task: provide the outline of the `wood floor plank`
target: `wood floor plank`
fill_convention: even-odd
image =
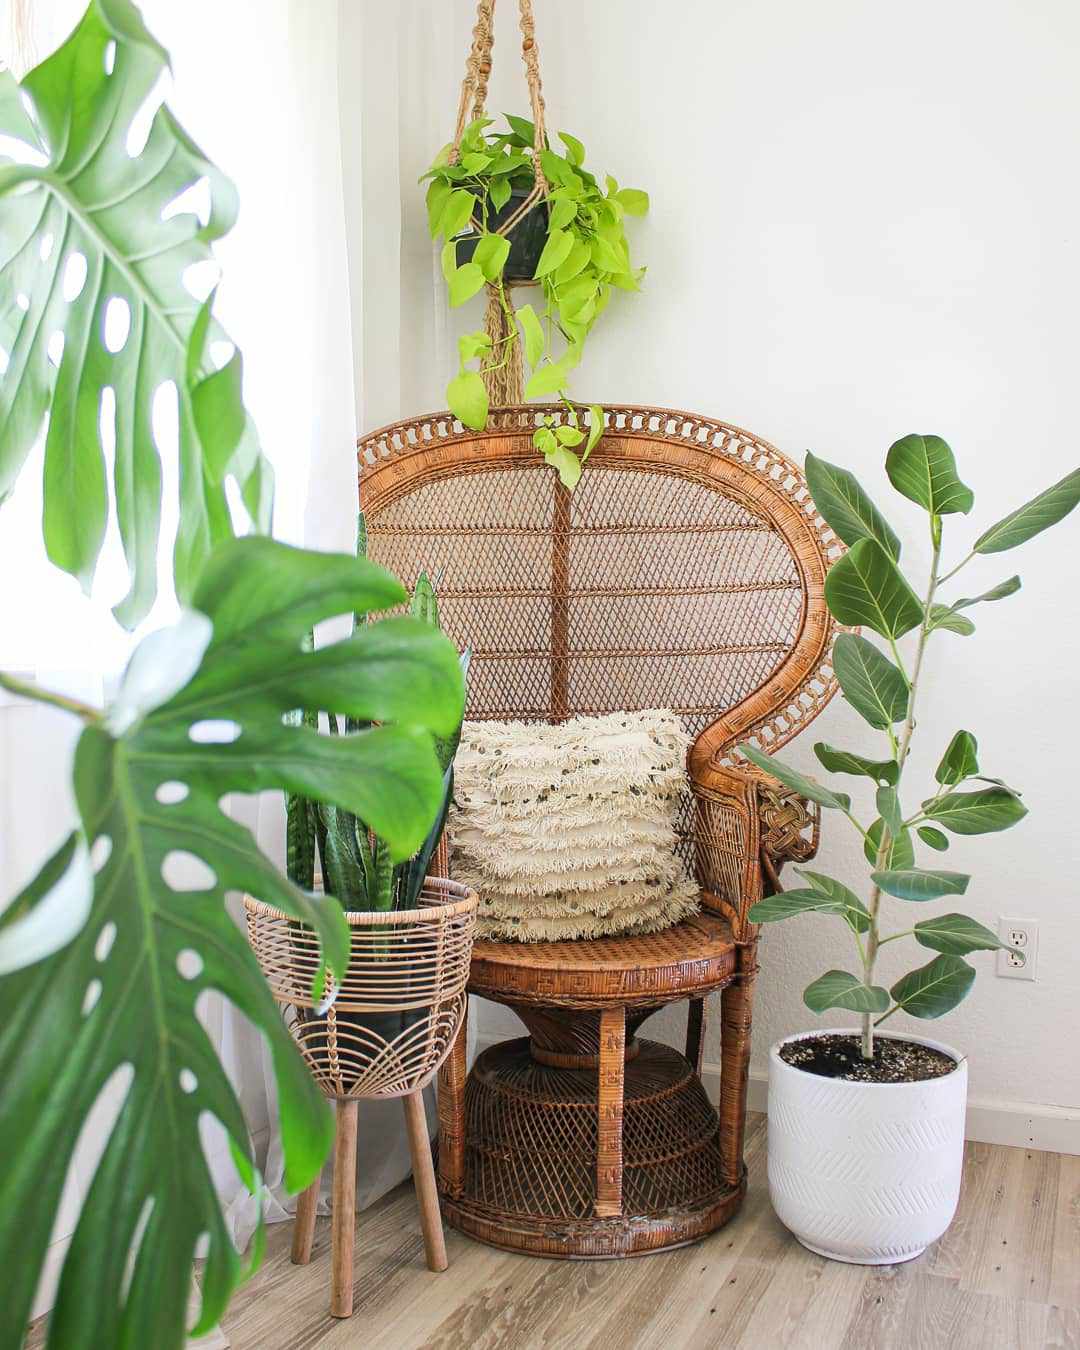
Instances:
[[[1009,1350],[1035,1350],[1046,1345],[1051,1309],[1044,1304],[961,1288],[952,1280],[931,1275],[918,1275],[896,1326],[887,1340],[875,1338],[867,1344],[874,1350]]]

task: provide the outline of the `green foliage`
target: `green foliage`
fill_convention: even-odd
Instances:
[[[175,587],[182,601],[189,602],[210,549],[233,534],[225,482],[232,476],[258,529],[269,528],[274,480],[241,399],[242,357],[237,350],[220,370],[210,358],[210,343],[226,336],[211,315],[212,298],[201,304],[184,285],[185,270],[210,263],[212,243],[230,230],[238,209],[234,187],[205,157],[164,105],[157,111],[144,149],[132,159],[125,146],[133,118],[167,64],[167,55],[146,29],[131,0],[93,0],[69,40],[17,84],[9,72],[0,72],[0,133],[23,143],[43,164],[0,158],[0,345],[9,358],[0,391],[0,503],[11,492],[47,413],[43,526],[48,557],[90,590],[110,514],[109,483],[101,427],[104,390],[115,391],[114,507],[132,582],[115,614],[132,628],[147,614],[155,597],[163,472],[151,429],[155,390],[174,381],[179,402],[179,521],[173,557]],[[184,210],[163,221],[162,211],[202,178],[208,183],[210,206],[207,222]],[[106,311],[127,304],[127,338],[119,352],[106,348]],[[85,280],[74,300],[65,299],[65,276],[84,258]],[[49,357],[49,343],[58,328],[66,336],[58,366]],[[34,118],[28,117],[19,94],[30,101]]]
[[[873,1055],[873,1027],[900,1009],[919,1018],[936,1018],[951,1010],[968,994],[976,973],[962,956],[1003,945],[986,926],[960,913],[932,916],[900,932],[884,933],[883,897],[922,904],[965,893],[971,878],[962,873],[917,866],[914,839],[939,853],[949,848],[948,833],[973,836],[1011,828],[1027,814],[1019,794],[1005,783],[980,773],[976,736],[964,729],[953,735],[935,771],[936,790],[908,817],[901,803],[901,791],[916,724],[915,709],[928,646],[937,631],[971,636],[975,626],[964,612],[977,604],[1000,601],[1021,590],[1016,575],[975,596],[943,603],[939,591],[977,555],[1013,548],[1065,517],[1080,501],[1080,469],[1073,472],[980,535],[971,550],[950,572],[942,569],[943,517],[970,512],[975,495],[958,477],[952,449],[937,436],[910,435],[894,443],[886,457],[886,472],[896,491],[925,510],[932,564],[923,599],[898,570],[899,538],[852,473],[807,454],[806,474],[818,513],[849,549],[829,570],[824,593],[833,616],[843,625],[868,627],[886,642],[887,651],[855,632],[837,635],[832,664],[845,699],[886,742],[881,755],[864,754],[818,742],[814,753],[827,771],[872,781],[876,818],[864,827],[847,794],[838,793],[749,744],[739,750],[760,769],[820,806],[841,810],[859,832],[870,871],[867,903],[839,882],[799,868],[811,886],[764,898],[751,908],[752,921],[766,923],[810,912],[840,915],[854,935],[862,974],[831,970],[810,985],[804,996],[811,1009],[846,1008],[862,1014],[862,1055]],[[878,951],[885,942],[909,936],[940,955],[892,985],[891,996],[873,981]],[[899,646],[908,633],[915,647],[910,668]]]
[[[302,640],[311,625],[341,613],[388,609],[406,597],[396,580],[364,559],[294,549],[263,537],[219,545],[194,590],[193,609],[175,628],[151,634],[134,653],[117,696],[104,714],[88,713],[73,765],[79,829],[13,906],[17,921],[0,929],[11,937],[65,880],[87,885],[86,922],[68,942],[0,981],[0,1080],[5,1085],[0,1137],[5,1162],[0,1247],[8,1277],[0,1312],[0,1344],[19,1344],[78,1135],[100,1092],[124,1064],[133,1074],[75,1231],[50,1326],[50,1344],[72,1350],[120,1344],[181,1347],[192,1260],[200,1234],[209,1234],[201,1330],[214,1326],[244,1271],[229,1237],[199,1138],[199,1117],[206,1112],[226,1129],[242,1177],[255,1190],[254,1158],[239,1104],[195,1011],[201,993],[215,989],[237,1006],[269,1042],[277,1083],[288,1189],[299,1191],[318,1173],[332,1138],[332,1116],[297,1052],[246,939],[224,905],[227,892],[250,893],[317,930],[328,968],[340,977],[348,961],[348,935],[338,905],[282,877],[247,830],[220,809],[226,793],[281,789],[356,812],[375,822],[395,857],[406,858],[422,843],[442,800],[443,778],[433,739],[457,727],[464,700],[456,652],[440,634],[411,618],[388,619],[314,652]],[[381,723],[352,737],[328,738],[284,715],[302,698],[317,699],[340,715]],[[145,1206],[154,1206],[127,1286],[124,1267]],[[183,863],[190,869],[189,890],[172,870]],[[315,977],[313,997],[324,995],[325,967]],[[89,849],[97,870],[81,866]]]
[[[633,265],[624,217],[645,215],[649,202],[646,192],[622,187],[608,175],[603,186],[584,166],[585,148],[575,137],[560,131],[564,155],[545,144],[539,158],[549,189],[546,199],[530,209],[547,213],[546,240],[534,273],[545,305],[539,315],[531,303],[513,308],[504,272],[510,250],[505,223],[496,226],[495,215],[508,204],[514,191],[529,193],[535,182],[533,122],[507,114],[507,130],[491,131],[492,119],[478,119],[465,128],[458,162],[449,164],[449,148],[445,146],[421,181],[429,180],[426,200],[431,237],[443,241],[442,264],[453,308],[467,302],[486,285],[494,288],[506,316],[506,336],[496,351],[485,332],[465,335],[459,347],[460,369],[447,388],[448,406],[464,425],[479,431],[487,424],[488,401],[481,374],[504,366],[513,356],[512,347],[521,342],[530,373],[525,390],[526,399],[556,394],[570,415],[570,426],[556,428],[550,419],[537,431],[533,442],[571,490],[603,429],[602,409],[590,409],[590,436],[584,447],[559,433],[578,429],[577,412],[568,395],[569,375],[579,362],[586,339],[616,289],[638,291],[644,270]],[[465,231],[478,241],[470,261],[458,262],[458,241]]]

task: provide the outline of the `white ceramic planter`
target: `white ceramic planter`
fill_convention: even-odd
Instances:
[[[805,1036],[831,1033],[816,1031],[778,1041],[770,1050],[768,1112],[768,1172],[771,1200],[778,1216],[805,1247],[829,1258],[860,1264],[890,1264],[914,1258],[946,1230],[956,1210],[961,1180],[968,1065],[953,1048],[925,1037],[907,1035],[896,1037],[932,1047],[958,1061],[957,1069],[944,1077],[916,1083],[876,1084],[841,1081],[814,1075],[783,1062],[779,1046]]]

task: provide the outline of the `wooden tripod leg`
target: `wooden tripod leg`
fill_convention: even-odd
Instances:
[[[321,1170],[309,1187],[300,1194],[297,1201],[292,1239],[291,1260],[293,1264],[307,1265],[311,1259],[315,1223],[321,1178]]]
[[[599,1055],[597,1183],[595,1212],[598,1217],[615,1217],[622,1213],[622,1184],[623,1176],[622,1131],[625,1061],[625,1008],[617,1007],[603,1010],[600,1015],[600,1051]]]
[[[732,1187],[741,1185],[743,1173],[743,1144],[745,1131],[749,1064],[750,1058],[753,990],[757,972],[756,941],[738,947],[738,973],[733,981],[721,993],[722,1051],[720,1102],[720,1142],[722,1170],[725,1182]]]
[[[460,1198],[464,1190],[465,1166],[465,1099],[468,1002],[467,996],[461,1024],[451,1050],[439,1071],[438,1091],[439,1139],[439,1181],[443,1192],[452,1198]]]
[[[420,1213],[427,1265],[430,1271],[445,1271],[448,1264],[424,1106],[422,1090],[403,1097],[412,1163],[414,1183]]]
[[[353,1304],[353,1261],[355,1237],[355,1205],[358,1103],[356,1099],[338,1099],[337,1104],[337,1121],[335,1134],[332,1215],[331,1315],[340,1318],[351,1317]]]

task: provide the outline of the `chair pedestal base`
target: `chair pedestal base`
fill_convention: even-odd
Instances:
[[[443,1211],[448,1224],[474,1238],[502,1249],[560,1258],[613,1258],[658,1251],[696,1241],[723,1225],[740,1208],[746,1179],[734,1185],[725,1179],[721,1156],[719,1120],[694,1069],[683,1055],[657,1042],[627,1038],[621,1117],[621,1204],[617,1214],[598,1199],[598,1151],[605,1145],[600,1136],[599,1074],[594,1066],[567,1067],[537,1061],[526,1038],[494,1045],[479,1056],[465,1087],[465,1153],[461,1195],[442,1194]],[[575,1051],[591,1060],[589,1014],[580,1014]],[[534,1025],[533,1045],[548,1062],[558,1054],[549,1035],[540,1049]],[[568,1043],[558,1048],[572,1061]],[[575,1017],[560,1009],[560,1020]]]

